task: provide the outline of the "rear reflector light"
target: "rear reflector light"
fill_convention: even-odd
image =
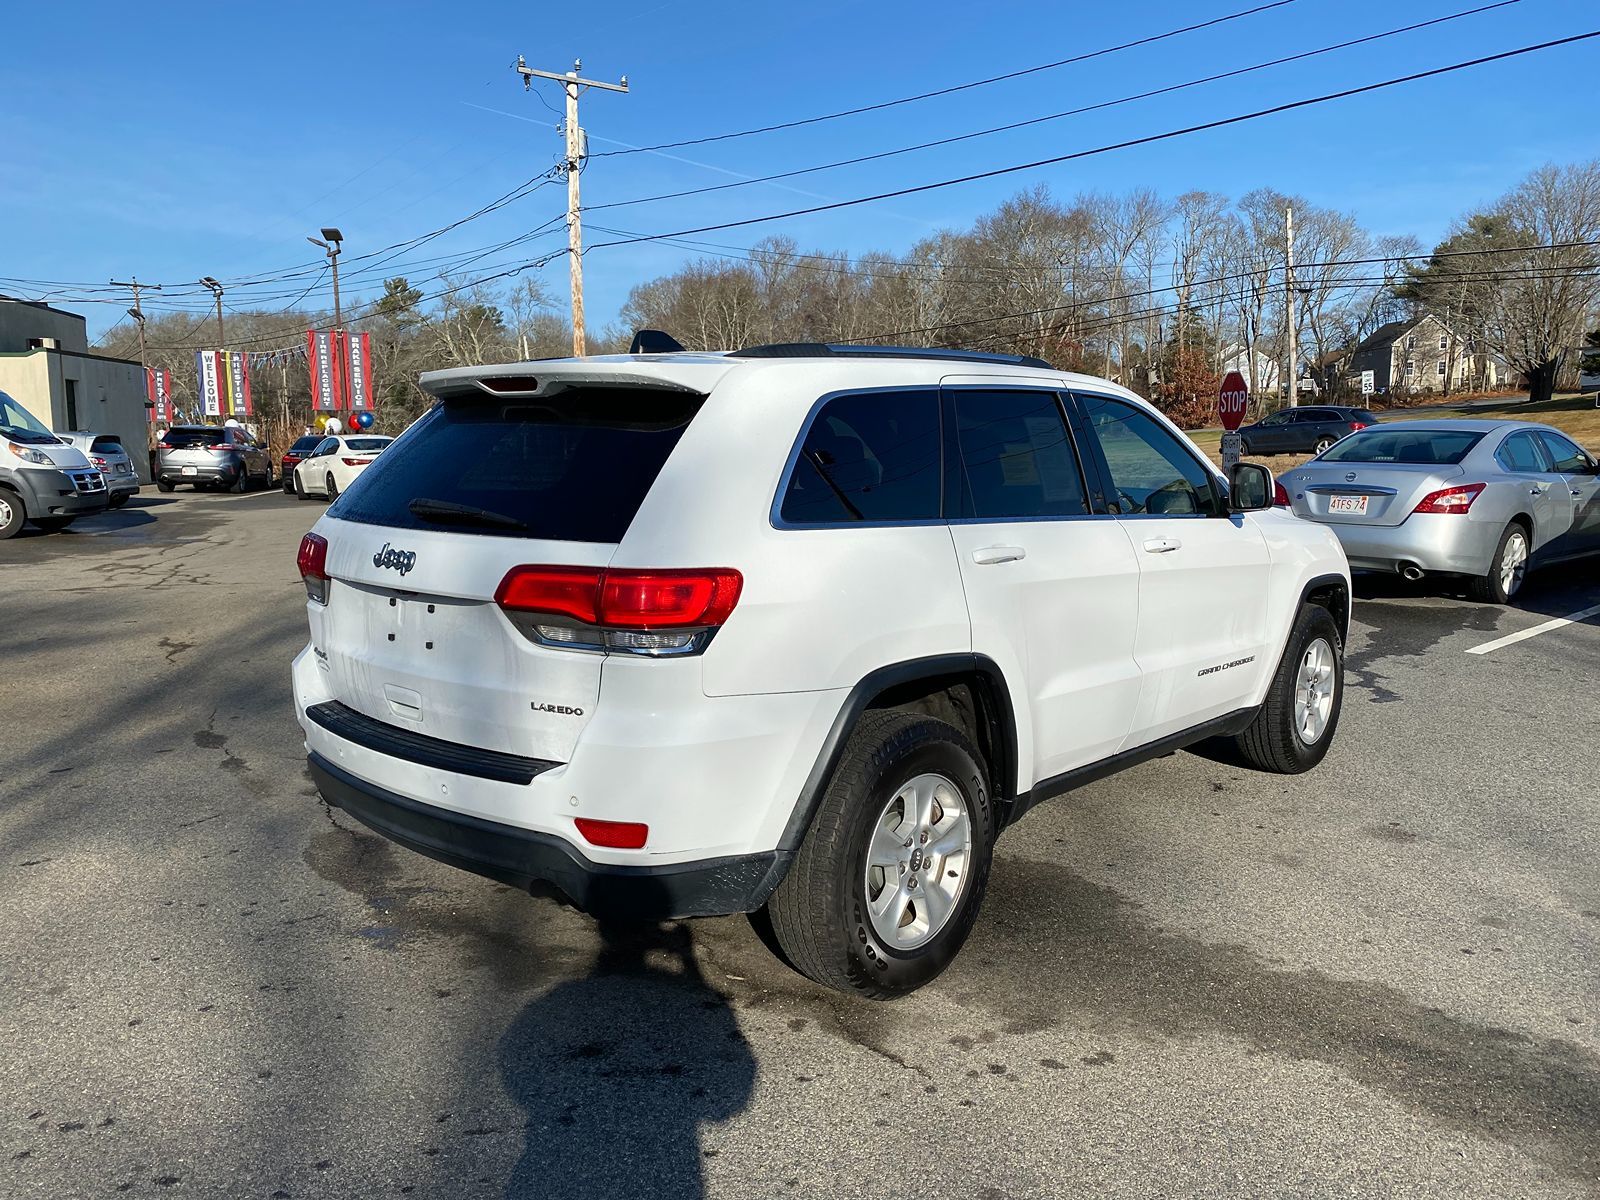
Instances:
[[[592,626],[648,632],[663,629],[703,629],[721,626],[733,611],[742,588],[742,575],[734,569],[644,570],[533,566],[517,566],[507,573],[496,592],[496,602],[505,610],[563,616]]]
[[[610,821],[588,818],[575,818],[575,825],[585,840],[596,846],[618,849],[642,849],[646,843],[649,827],[643,823]]]
[[[1291,507],[1290,498],[1286,490],[1281,482],[1274,480],[1274,486],[1273,505],[1279,507]]]
[[[327,603],[329,577],[326,570],[327,539],[315,533],[308,533],[303,536],[297,555],[297,566],[305,584],[308,597],[320,603]]]
[[[1413,511],[1417,513],[1450,513],[1463,514],[1467,512],[1476,498],[1484,489],[1486,485],[1482,483],[1474,483],[1435,491],[1424,497]]]

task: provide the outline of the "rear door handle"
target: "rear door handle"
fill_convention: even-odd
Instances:
[[[972,555],[973,561],[980,565],[988,565],[1025,559],[1026,551],[1024,547],[1008,545],[995,545],[974,550]]]
[[[1168,553],[1180,549],[1182,544],[1179,539],[1170,537],[1157,537],[1146,539],[1142,546],[1146,552],[1154,554]]]

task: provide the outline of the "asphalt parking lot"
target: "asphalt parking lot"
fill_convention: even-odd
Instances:
[[[742,918],[622,931],[392,847],[321,804],[308,780],[288,688],[288,663],[305,638],[295,544],[322,507],[283,497],[146,493],[121,511],[0,544],[0,990],[0,1196],[909,1196],[984,1197],[1313,1196],[1574,1197],[1600,1192],[1600,617],[1474,654],[1469,651],[1600,603],[1600,567],[1533,577],[1514,608],[1499,611],[1393,581],[1360,585],[1343,722],[1330,758],[1311,775],[1280,779],[1189,752],[1149,763],[1038,809],[1003,837],[984,915],[956,966],[926,991],[890,1006],[857,1002],[817,989],[773,960]]]

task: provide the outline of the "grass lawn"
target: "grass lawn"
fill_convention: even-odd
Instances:
[[[1504,403],[1465,409],[1453,407],[1447,404],[1427,405],[1383,411],[1380,415],[1383,421],[1454,419],[1504,419],[1540,422],[1561,430],[1595,454],[1600,455],[1600,412],[1593,393],[1582,395],[1570,394],[1557,397],[1545,403],[1535,404],[1513,398]],[[1220,430],[1196,430],[1187,434],[1203,452],[1220,464]],[[1277,474],[1306,460],[1310,455],[1281,455],[1250,459],[1261,462]]]

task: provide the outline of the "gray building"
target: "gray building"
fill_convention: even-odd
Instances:
[[[0,297],[0,388],[57,433],[84,430],[116,435],[128,450],[144,482],[149,482],[146,449],[150,430],[144,370],[138,362],[90,353],[84,317],[42,303]]]
[[[1343,377],[1358,386],[1363,372],[1372,371],[1375,391],[1380,395],[1399,390],[1414,393],[1460,391],[1475,387],[1495,387],[1500,381],[1501,367],[1493,357],[1476,350],[1432,313],[1383,325],[1351,350],[1348,361],[1337,367]]]

